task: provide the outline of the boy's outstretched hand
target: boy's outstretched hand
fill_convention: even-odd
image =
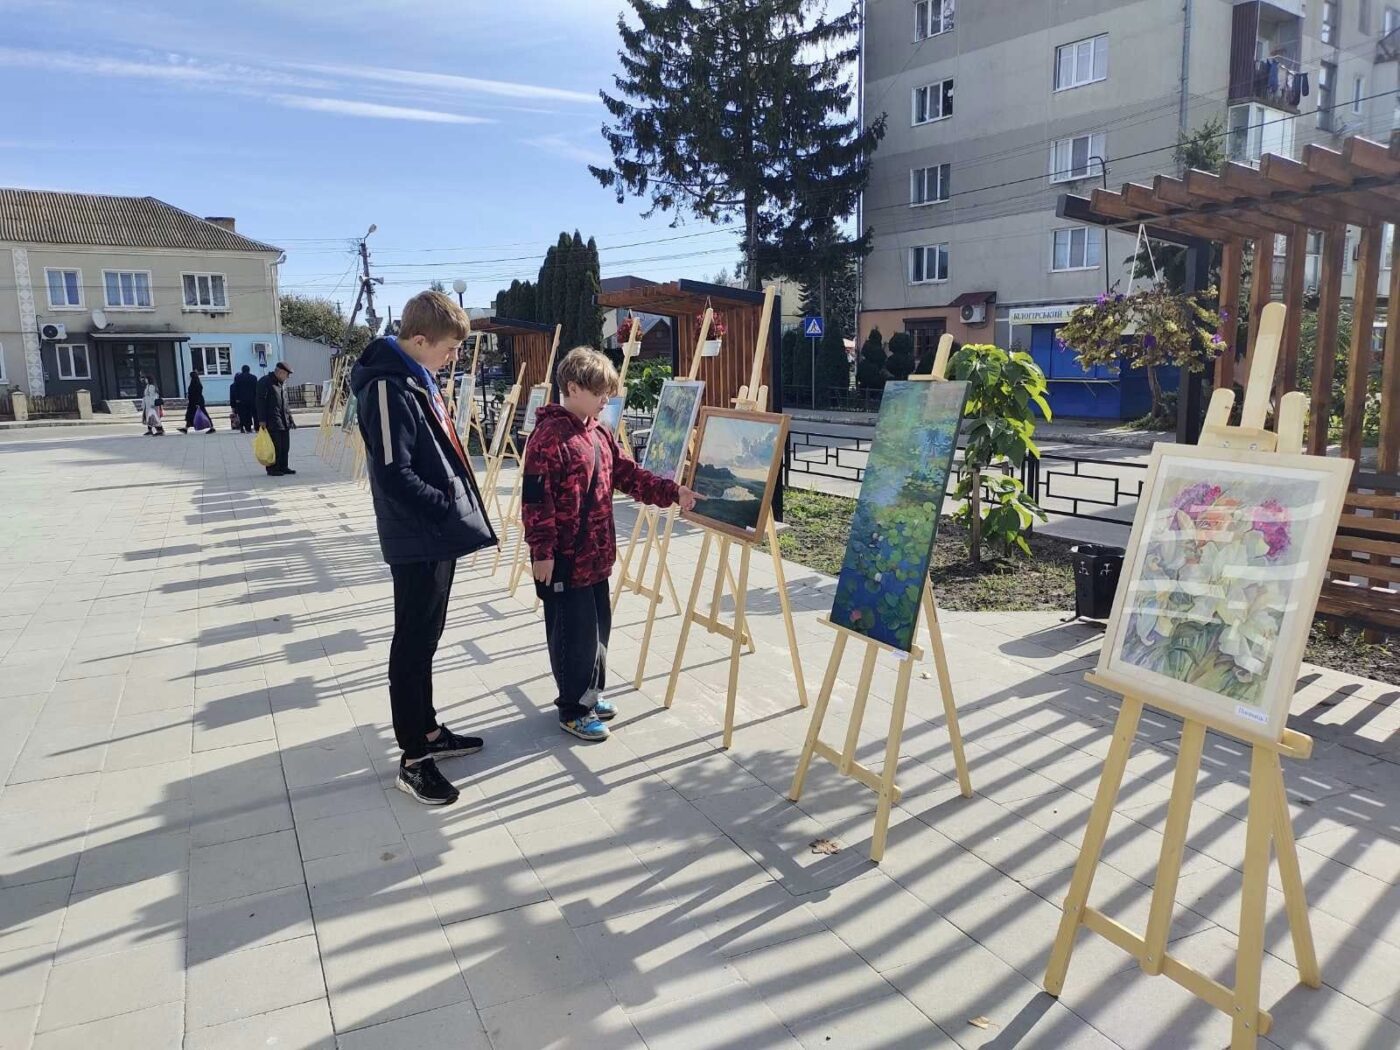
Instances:
[[[533,578],[540,583],[547,586],[551,582],[554,563],[553,559],[532,561],[532,568]]]
[[[678,502],[682,510],[689,511],[693,510],[697,500],[697,495],[695,491],[683,485],[679,486]]]

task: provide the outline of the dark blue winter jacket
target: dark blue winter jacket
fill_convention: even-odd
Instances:
[[[365,445],[369,478],[383,558],[389,564],[452,559],[498,543],[471,468],[433,406],[433,393],[425,384],[417,367],[388,339],[380,338],[368,345],[351,373],[351,390],[357,399],[358,423]]]

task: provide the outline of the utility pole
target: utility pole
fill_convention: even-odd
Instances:
[[[374,285],[382,282],[382,278],[373,278],[370,273],[367,238],[377,230],[377,225],[371,224],[366,234],[359,241],[359,253],[361,258],[362,272],[359,291],[347,325],[347,345],[349,332],[354,326],[362,302],[367,302],[366,323],[373,337],[377,335],[381,318],[374,311]]]

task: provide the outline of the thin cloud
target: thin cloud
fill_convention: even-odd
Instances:
[[[600,149],[592,149],[569,140],[562,135],[557,134],[523,140],[526,144],[571,161],[598,166],[603,166],[609,163],[609,157]]]
[[[286,107],[325,113],[368,118],[468,125],[494,123],[491,119],[442,111],[375,103],[341,98],[280,95],[272,98]]]
[[[479,94],[523,100],[571,102],[597,104],[600,100],[597,94],[528,83],[504,81],[386,67],[357,67],[319,64],[303,64],[292,67],[303,71],[413,87]]]

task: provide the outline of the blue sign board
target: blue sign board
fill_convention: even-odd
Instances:
[[[823,322],[821,316],[808,316],[803,319],[802,326],[803,336],[810,338],[820,338],[824,335]]]

